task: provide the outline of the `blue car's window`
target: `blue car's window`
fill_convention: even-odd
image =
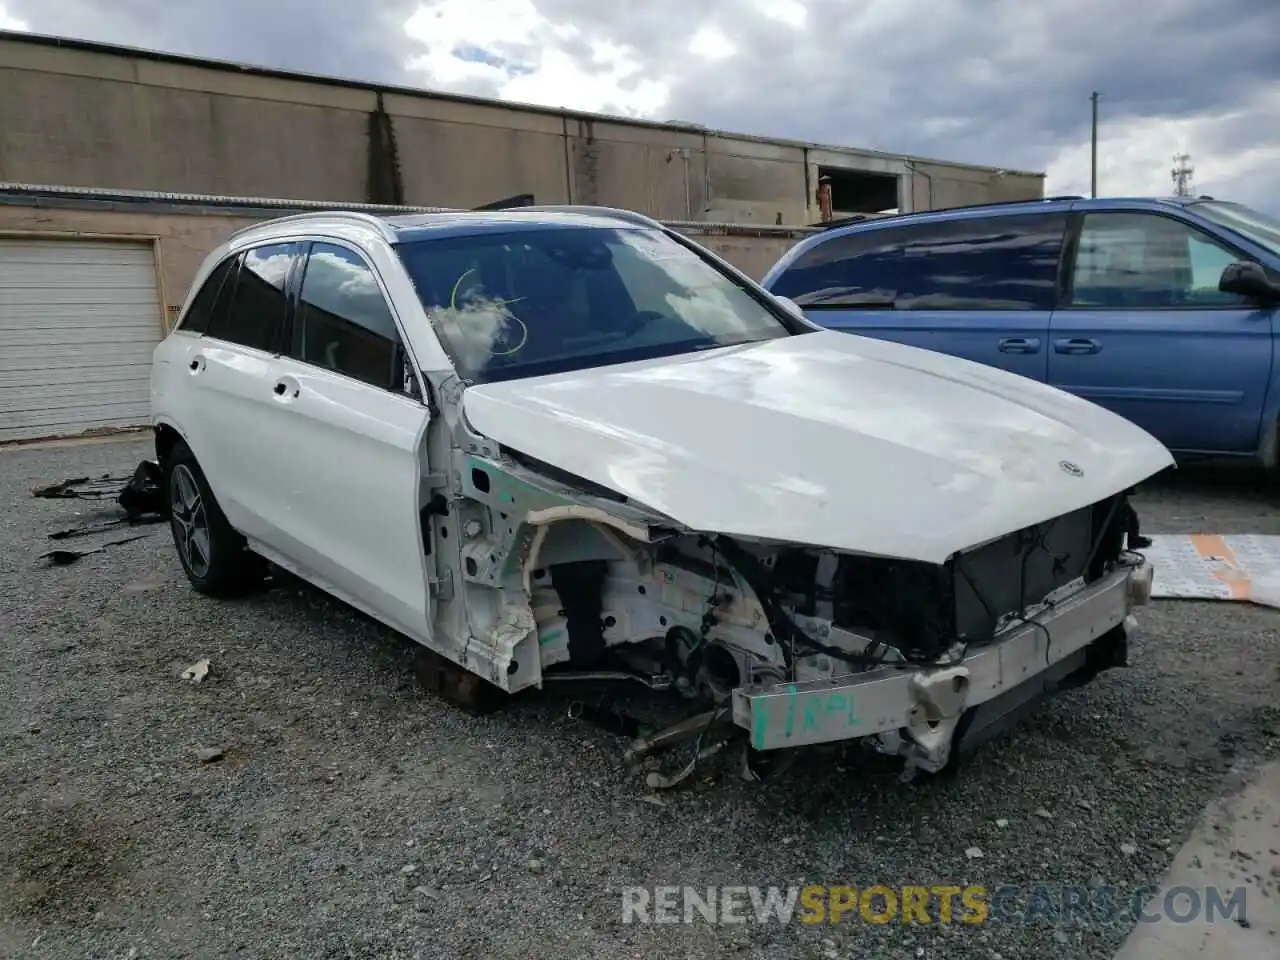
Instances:
[[[842,308],[863,306],[936,310],[1051,310],[1056,302],[1059,262],[1067,221],[1066,214],[1021,214],[992,217],[947,219],[900,226],[873,227],[823,241],[806,252],[770,285],[773,293],[792,298],[807,309]]]
[[[1220,308],[1247,305],[1243,297],[1217,290],[1223,268],[1239,259],[1233,251],[1186,223],[1164,216],[1146,213],[1098,212],[1084,216],[1072,277],[1072,306],[1085,308],[1126,309]]]
[[[642,228],[542,227],[410,241],[396,247],[435,329],[462,376],[475,382],[517,378],[600,366],[788,335],[805,329],[739,285],[692,250],[656,230]]]

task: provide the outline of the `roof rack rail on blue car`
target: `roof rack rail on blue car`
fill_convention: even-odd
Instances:
[[[1078,195],[1059,195],[1050,197],[994,201],[915,211],[886,214],[856,214],[830,221],[812,225],[819,229],[828,230],[872,220],[877,221],[891,220],[904,217],[987,208],[1044,203],[1073,201],[1087,199]]]
[[[524,193],[471,208],[471,212],[486,212],[520,208],[533,206],[535,202],[535,195],[530,193]]]

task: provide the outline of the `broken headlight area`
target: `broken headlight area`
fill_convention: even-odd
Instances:
[[[958,647],[980,646],[1043,606],[1106,575],[1125,552],[1127,498],[1117,496],[958,554],[943,565],[829,552],[811,548],[755,544],[712,535],[679,536],[653,547],[646,570],[622,560],[581,560],[535,569],[535,614],[544,643],[544,665],[596,666],[608,652],[649,665],[661,663],[676,689],[687,696],[724,701],[733,688],[765,675],[784,680],[811,679],[895,663],[907,666],[945,663]]]
[[[640,507],[603,496],[567,475],[548,476],[539,463],[473,460],[471,496],[500,506],[496,527],[506,525],[511,564],[485,540],[462,547],[463,557],[484,555],[490,572],[467,567],[473,581],[501,579],[496,570],[520,567],[536,639],[537,682],[637,682],[685,702],[686,716],[651,736],[636,738],[627,752],[629,762],[693,740],[693,763],[677,775],[651,774],[653,786],[669,786],[689,775],[698,762],[734,743],[742,745],[751,771],[770,749],[861,739],[878,751],[906,757],[915,768],[941,770],[963,717],[973,718],[967,656],[997,644],[1020,626],[1035,625],[1050,639],[1040,615],[1105,581],[1125,564],[1125,538],[1137,535],[1132,511],[1123,493],[961,552],[942,564],[860,555],[652,526],[646,539],[621,532],[645,528]],[[538,532],[521,537],[511,482],[520,482],[526,505],[538,491],[570,504],[524,514]],[[1093,653],[1070,665],[1070,676],[1052,678],[1056,685],[1123,661],[1123,655]],[[1079,628],[1101,635],[1115,626],[1110,620]],[[504,673],[528,678],[529,670],[511,660]],[[600,522],[617,510],[616,527]],[[818,698],[821,721],[811,716]]]

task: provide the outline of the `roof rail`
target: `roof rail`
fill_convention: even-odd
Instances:
[[[351,210],[345,210],[338,207],[331,210],[319,210],[289,215],[251,224],[240,229],[231,234],[232,239],[265,226],[328,219],[338,219],[360,224],[374,229],[386,240],[393,241],[397,238],[395,232],[385,219],[366,212]]]
[[[874,215],[868,214],[853,214],[826,221],[822,221],[808,225],[812,228],[820,230],[828,230],[863,222],[870,219],[879,218]]]
[[[535,194],[525,193],[495,201],[479,206],[471,208],[471,212],[477,212],[494,211],[532,206],[535,202]]]
[[[891,220],[899,218],[937,213],[1018,205],[1082,200],[1087,198],[1077,195],[1060,195],[1051,197],[995,201],[906,212],[883,214],[855,214],[835,220],[812,225],[819,229],[828,230],[863,222],[867,220]]]
[[[662,229],[663,225],[657,220],[640,213],[634,211],[617,208],[587,204],[566,204],[562,205],[533,205],[521,208],[524,212],[544,213],[565,213],[592,214],[610,216],[640,225]]]

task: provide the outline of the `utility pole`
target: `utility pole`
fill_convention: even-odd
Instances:
[[[1091,93],[1092,115],[1091,154],[1091,196],[1097,198],[1097,148],[1098,126],[1098,103],[1099,93],[1095,91]]]

